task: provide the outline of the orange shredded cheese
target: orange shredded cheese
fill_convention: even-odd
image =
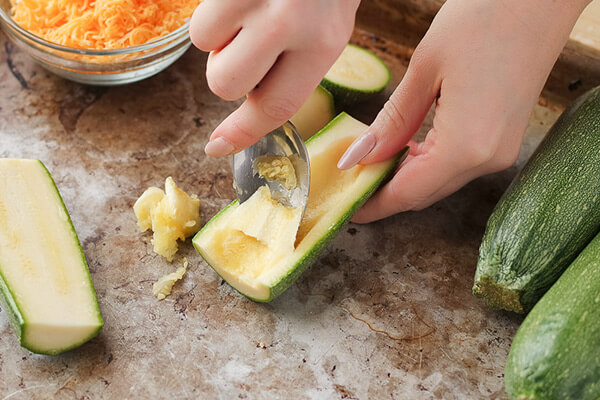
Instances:
[[[12,16],[15,22],[28,31],[51,42],[73,48],[103,50],[123,48],[143,44],[168,34],[183,25],[193,12],[201,0],[12,0]]]

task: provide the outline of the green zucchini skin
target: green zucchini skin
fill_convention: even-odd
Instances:
[[[2,267],[0,264],[0,304],[6,313],[10,325],[21,346],[33,353],[52,356],[58,355],[78,347],[99,335],[103,327],[104,323],[99,309],[97,297],[84,253],[70,216],[66,206],[58,188],[50,172],[41,160],[35,160],[41,171],[49,182],[56,193],[57,207],[61,209],[66,219],[65,223],[70,231],[73,241],[77,244],[79,256],[81,260],[81,265],[85,272],[85,277],[89,283],[90,290],[89,294],[93,304],[92,308],[97,320],[97,324],[87,337],[82,337],[79,342],[71,342],[69,346],[51,348],[45,347],[40,347],[39,343],[28,341],[26,332],[31,329],[31,324],[28,319],[27,314],[23,312],[19,298],[29,295],[26,293],[14,293],[2,272]],[[25,212],[28,212],[27,207],[24,207]]]
[[[600,400],[600,233],[592,241],[532,310],[526,318],[516,335],[512,344],[505,370],[505,388],[511,399],[527,400]]]
[[[261,298],[257,298],[237,289],[235,285],[231,284],[234,289],[244,296],[256,302],[270,302],[287,290],[316,259],[327,247],[350,220],[356,211],[374,194],[376,190],[390,178],[408,153],[409,148],[405,147],[394,158],[389,160],[387,166],[381,170],[377,177],[373,177],[373,180],[356,191],[352,191],[352,204],[345,204],[343,214],[328,227],[321,237],[311,243],[311,247],[297,259],[294,263],[289,265],[286,273],[282,275],[276,283],[269,288],[268,296]],[[211,225],[227,214],[227,210],[238,203],[237,198],[218,213],[210,220],[205,225],[195,236],[192,242],[196,250],[211,268],[210,259],[203,249],[200,243],[205,235],[210,234]],[[349,117],[346,113],[341,113],[320,131],[306,141],[310,153],[311,145],[320,146],[317,142],[322,135],[336,135],[331,130],[340,122]],[[221,275],[222,280],[228,280]],[[218,270],[213,268],[218,275]]]
[[[527,313],[550,287],[600,229],[600,86],[579,97],[561,116],[536,150],[524,168],[515,178],[491,214],[481,243],[473,291],[475,295],[486,299],[489,305],[521,313]]]
[[[369,101],[379,94],[385,89],[387,85],[369,91],[365,90],[359,90],[345,86],[339,84],[329,80],[323,79],[320,84],[323,87],[332,94],[336,105],[340,105],[342,108]]]
[[[322,79],[320,85],[330,92],[333,96],[336,106],[347,107],[359,103],[365,102],[371,99],[383,91],[387,86],[391,79],[391,72],[385,63],[376,55],[372,52],[357,45],[349,44],[346,46],[358,50],[358,54],[362,54],[364,58],[374,60],[381,68],[382,78],[378,84],[369,88],[365,88],[361,89],[329,79],[327,75]]]
[[[290,268],[287,275],[281,279],[280,283],[271,289],[269,299],[266,301],[271,301],[277,297],[290,287],[300,276],[317,258],[322,253],[341,231],[343,227],[347,225],[352,217],[356,212],[376,191],[390,176],[397,168],[401,159],[408,153],[408,148],[404,148],[395,158],[393,162],[382,175],[360,194],[360,198],[354,203],[336,223],[329,227],[328,231],[319,241],[314,244],[313,248],[302,257],[294,268]],[[260,300],[253,299],[255,302]]]

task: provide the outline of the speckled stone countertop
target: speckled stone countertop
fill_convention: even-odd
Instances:
[[[139,234],[132,208],[134,201],[149,185],[162,186],[166,177],[171,175],[183,190],[199,195],[204,222],[234,198],[230,161],[207,159],[202,150],[212,129],[238,104],[221,101],[209,92],[204,76],[205,55],[192,49],[167,71],[141,83],[115,88],[87,87],[65,81],[43,70],[0,35],[0,157],[41,158],[52,173],[69,210],[89,264],[106,326],[98,337],[80,348],[58,357],[37,356],[19,347],[4,312],[0,312],[0,399],[194,399],[272,398],[291,399],[504,399],[503,369],[510,343],[522,317],[490,309],[470,293],[478,249],[488,215],[517,169],[478,179],[453,196],[421,212],[404,213],[370,225],[349,225],[290,290],[270,304],[257,304],[237,294],[206,265],[187,241],[180,249],[190,262],[189,272],[170,297],[160,302],[152,295],[152,282],[177,268],[152,252],[149,234]],[[411,49],[357,30],[353,40],[377,51],[391,67],[395,84],[402,78]],[[526,158],[562,109],[544,101],[535,110],[519,164]],[[366,120],[372,118],[378,104],[357,111]]]

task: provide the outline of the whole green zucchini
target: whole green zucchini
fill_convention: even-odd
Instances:
[[[515,178],[491,214],[481,243],[473,291],[475,295],[485,298],[491,306],[522,313],[529,311],[600,229],[600,86],[579,97],[561,116],[549,132],[523,169]]]
[[[538,303],[528,315],[514,338],[505,370],[505,387],[511,399],[546,400],[600,400],[600,234],[586,248]]]

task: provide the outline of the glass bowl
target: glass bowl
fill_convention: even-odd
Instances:
[[[66,47],[52,43],[30,33],[15,23],[10,16],[10,0],[0,0],[0,23],[6,35],[21,49],[28,54],[44,68],[66,79],[85,84],[104,86],[110,86],[126,84],[142,80],[156,74],[169,66],[185,53],[191,44],[188,31],[189,27],[189,21],[185,22],[180,28],[161,38],[145,44],[121,49],[107,50],[87,50]]]

